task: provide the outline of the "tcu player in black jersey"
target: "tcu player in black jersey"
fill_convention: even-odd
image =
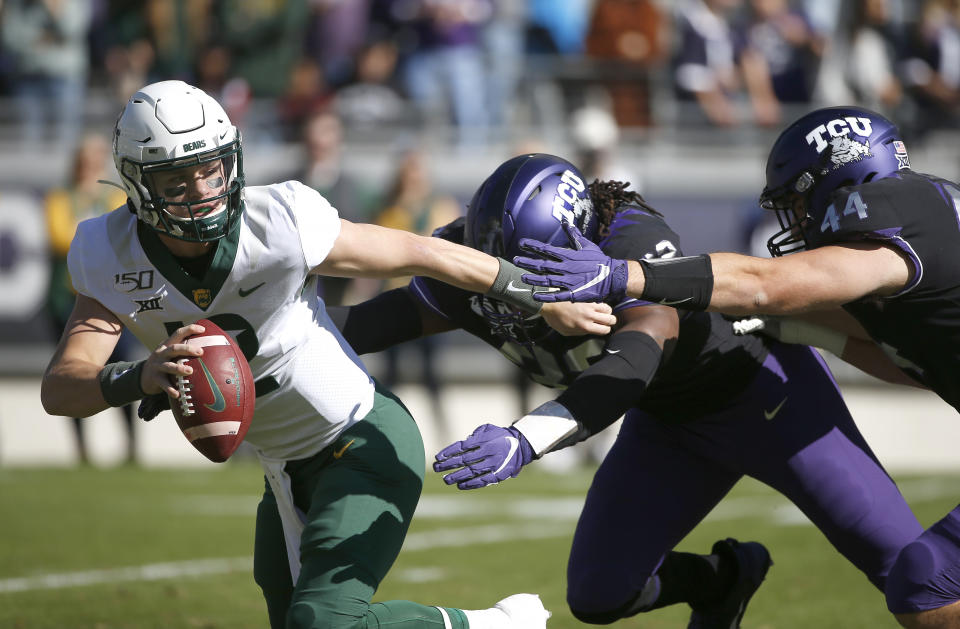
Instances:
[[[597,472],[578,524],[568,565],[568,604],[578,620],[601,624],[680,602],[692,605],[690,628],[738,628],[748,601],[763,580],[771,563],[767,549],[757,542],[718,541],[707,556],[672,551],[745,474],[786,494],[825,534],[832,544],[882,590],[896,554],[923,530],[857,430],[829,372],[813,349],[752,336],[734,336],[730,323],[714,313],[682,311],[629,297],[614,304],[619,326],[608,336],[563,336],[550,330],[539,316],[526,315],[501,302],[424,277],[415,277],[407,288],[387,292],[367,302],[330,313],[358,353],[372,352],[421,335],[461,328],[492,345],[539,383],[565,390],[508,427],[482,424],[471,436],[440,451],[433,467],[461,489],[481,488],[517,475],[532,460],[597,433],[627,413],[619,435]],[[660,214],[618,182],[586,182],[573,164],[551,155],[527,154],[506,161],[478,188],[465,217],[437,231],[437,236],[504,257],[517,256],[521,237],[566,243],[563,223],[573,223],[611,255],[628,258],[672,260],[681,255],[679,239]]]
[[[619,300],[625,294],[695,310],[711,310],[739,314],[762,313],[780,315],[820,311],[819,320],[846,331],[851,316],[910,379],[933,390],[957,410],[960,406],[960,185],[911,170],[907,150],[894,123],[878,114],[854,106],[819,109],[798,119],[779,136],[769,155],[761,204],[779,215],[782,229],[767,243],[774,260],[722,253],[671,260],[669,265],[618,254],[612,257],[571,229],[569,234],[585,248],[577,251],[531,242],[524,245],[543,258],[522,258],[519,264],[546,276],[527,276],[539,284],[561,288],[544,299]],[[902,550],[889,576],[886,593],[888,607],[905,628],[960,628],[960,507],[956,508]]]

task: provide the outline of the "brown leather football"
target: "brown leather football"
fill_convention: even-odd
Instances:
[[[205,328],[204,332],[187,338],[185,343],[203,347],[203,355],[180,360],[193,368],[193,374],[174,378],[175,384],[180,394],[179,399],[170,399],[171,409],[183,434],[193,446],[211,461],[224,462],[233,454],[245,437],[254,413],[255,395],[253,378],[249,365],[234,338],[206,318],[195,322]]]

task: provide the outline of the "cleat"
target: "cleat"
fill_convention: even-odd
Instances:
[[[758,542],[740,542],[731,538],[718,541],[713,545],[712,553],[735,561],[738,570],[735,582],[726,596],[714,605],[693,610],[687,629],[738,629],[749,601],[764,579],[772,563],[768,550]]]
[[[495,608],[503,611],[510,620],[510,629],[545,629],[547,620],[552,614],[545,609],[538,595],[521,593],[509,596],[495,604]]]

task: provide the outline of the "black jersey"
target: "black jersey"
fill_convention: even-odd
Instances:
[[[877,240],[896,248],[911,262],[912,276],[907,286],[896,295],[883,298],[867,297],[844,306],[906,373],[932,389],[955,408],[960,409],[960,253],[960,187],[953,182],[903,169],[896,175],[869,183],[838,189],[832,195],[821,225],[807,229],[810,248],[859,240]]]
[[[767,353],[762,338],[750,335],[742,337],[733,334],[731,324],[716,313],[680,311],[680,335],[673,352],[661,365],[655,377],[634,405],[670,422],[685,421],[722,408],[750,382]],[[532,380],[549,387],[564,388],[601,356],[608,337],[590,336],[566,337],[549,329],[538,315],[543,331],[541,335],[530,335],[536,341],[522,343],[493,331],[481,312],[480,295],[425,277],[415,277],[409,288],[425,306],[497,349],[508,359],[522,368]],[[611,225],[610,234],[599,243],[603,250],[614,257],[631,259],[682,256],[677,236],[660,217],[632,205],[619,210]],[[462,220],[436,231],[435,235],[459,243],[463,242]],[[614,311],[646,306],[651,303],[631,298],[616,305]]]

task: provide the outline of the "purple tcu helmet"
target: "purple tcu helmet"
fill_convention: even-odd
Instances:
[[[584,176],[573,164],[559,157],[547,154],[534,153],[517,156],[503,163],[480,185],[468,207],[464,236],[465,244],[488,254],[510,260],[523,253],[517,245],[522,238],[530,238],[558,246],[571,246],[561,225],[568,222],[579,228],[586,237],[594,240],[598,231],[598,221]],[[495,332],[519,342],[529,343],[541,336],[542,318],[517,311],[501,302],[484,297],[480,301],[482,314]],[[550,329],[544,323],[543,332]]]
[[[857,107],[830,107],[816,110],[801,117],[781,133],[771,149],[766,166],[766,185],[760,197],[761,208],[775,210],[782,229],[770,238],[767,245],[772,255],[778,256],[805,248],[806,240],[803,231],[804,225],[819,225],[827,206],[830,193],[841,187],[862,184],[891,175],[901,169],[910,167],[908,156],[898,129],[890,120],[872,111]]]

